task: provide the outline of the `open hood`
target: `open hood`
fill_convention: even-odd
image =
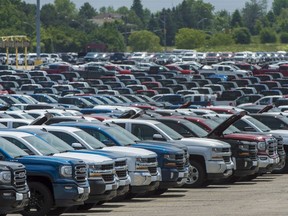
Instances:
[[[240,119],[247,114],[246,111],[242,111],[235,114],[234,114],[227,119],[216,127],[216,128],[209,133],[208,132],[207,138],[216,137],[217,137],[221,136],[226,129],[235,122]]]
[[[45,113],[45,114],[37,118],[28,125],[42,125],[46,123],[49,119],[53,118],[53,114],[49,113]]]
[[[273,107],[274,109],[274,105],[273,104],[269,104],[271,105],[268,105],[264,107],[256,113],[260,113],[260,114],[268,111],[272,109]]]

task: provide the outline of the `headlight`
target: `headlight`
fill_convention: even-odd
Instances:
[[[172,155],[166,154],[164,156],[165,159],[175,160],[176,159],[176,155]]]
[[[62,166],[60,169],[60,175],[62,175],[64,177],[71,178],[72,176],[72,166]]]
[[[212,148],[212,152],[219,153],[221,153],[222,152],[222,148]]]
[[[257,146],[259,150],[264,151],[266,150],[267,144],[264,142],[258,142]]]
[[[5,183],[10,183],[11,181],[11,172],[9,171],[4,171],[0,173],[0,182]]]

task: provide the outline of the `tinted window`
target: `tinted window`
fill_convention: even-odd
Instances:
[[[153,135],[155,134],[159,134],[159,132],[153,128],[149,126],[140,124],[132,124],[132,131],[131,129],[132,134],[133,134],[137,137],[142,140],[153,140]]]

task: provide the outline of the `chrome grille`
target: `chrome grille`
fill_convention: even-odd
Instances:
[[[127,171],[125,170],[118,170],[120,171],[116,171],[116,173],[119,179],[126,178],[127,176]]]
[[[151,175],[157,175],[157,167],[148,167],[148,169]]]
[[[124,161],[115,161],[115,167],[126,166],[126,160],[122,160]]]
[[[110,170],[114,169],[114,164],[112,163],[110,164],[105,164],[101,166],[101,170]]]
[[[157,162],[157,158],[155,157],[151,158],[147,158],[147,162],[150,163],[156,163]]]
[[[17,189],[24,188],[26,184],[26,173],[25,169],[18,169],[20,170],[15,170],[13,174],[13,183],[14,185]]]
[[[274,156],[273,155],[277,154],[277,148],[278,142],[277,144],[276,139],[270,139],[267,141],[268,145],[268,153],[270,156]]]
[[[222,152],[229,152],[231,150],[228,148],[222,148]]]
[[[184,156],[183,154],[176,154],[175,157],[176,160],[182,160],[183,162]]]
[[[76,165],[75,168],[74,177],[77,182],[84,182],[86,181],[87,173],[87,171],[88,173],[87,168],[85,164],[80,164],[82,165]]]
[[[249,153],[250,159],[255,160],[257,160],[257,155],[256,144],[250,144],[249,147]]]
[[[102,174],[102,177],[105,182],[113,182],[114,180],[114,174]]]

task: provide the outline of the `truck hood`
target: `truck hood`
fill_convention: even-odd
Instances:
[[[218,137],[222,136],[224,131],[231,125],[235,122],[243,117],[247,113],[244,111],[237,113],[231,116],[224,121],[215,128],[209,133],[208,133],[207,137],[209,138],[214,137]]]
[[[148,144],[162,146],[169,146],[176,147],[185,151],[187,151],[187,146],[179,143],[170,143],[161,141],[145,140],[146,141],[140,140],[142,141],[137,141],[137,143],[142,144]]]
[[[242,141],[259,142],[265,141],[266,135],[249,134],[241,133],[233,133],[235,134],[230,134],[224,135],[224,138],[227,139],[231,139],[238,140],[238,139]]]
[[[83,160],[79,159],[68,158],[60,157],[42,156],[38,156],[37,155],[33,156],[26,156],[16,159],[18,160],[13,160],[19,162],[27,166],[28,165],[39,165],[37,166],[46,165],[50,165],[54,164],[61,165],[70,165],[73,163],[83,163]]]
[[[181,144],[186,144],[188,146],[200,146],[205,147],[203,146],[212,147],[216,147],[229,148],[230,146],[231,145],[227,143],[222,141],[212,139],[204,138],[196,138],[192,137],[194,138],[183,138],[180,140],[176,142],[179,142]]]
[[[183,154],[183,151],[177,148],[172,146],[172,145],[170,146],[166,145],[168,146],[163,145],[161,146],[150,144],[133,144],[132,147],[138,148],[142,148],[147,150],[155,152],[157,155],[172,154]]]
[[[68,152],[84,153],[85,154],[91,154],[104,156],[115,160],[123,159],[127,159],[122,154],[115,152],[117,153],[107,151],[99,150],[72,150]]]
[[[110,158],[104,156],[98,155],[89,154],[74,152],[67,152],[63,153],[59,153],[52,155],[58,157],[73,158],[80,159],[84,161],[86,163],[97,163],[108,162],[112,162],[114,161]]]
[[[114,146],[112,147],[104,147],[103,150],[112,152],[123,153],[123,156],[138,157],[145,157],[149,156],[152,157],[157,157],[157,156],[154,152],[147,150],[138,148],[130,147],[122,147]]]
[[[288,131],[286,130],[271,130],[268,132],[266,133],[270,133],[274,135],[275,134],[282,136],[284,139],[284,137],[288,139]]]

